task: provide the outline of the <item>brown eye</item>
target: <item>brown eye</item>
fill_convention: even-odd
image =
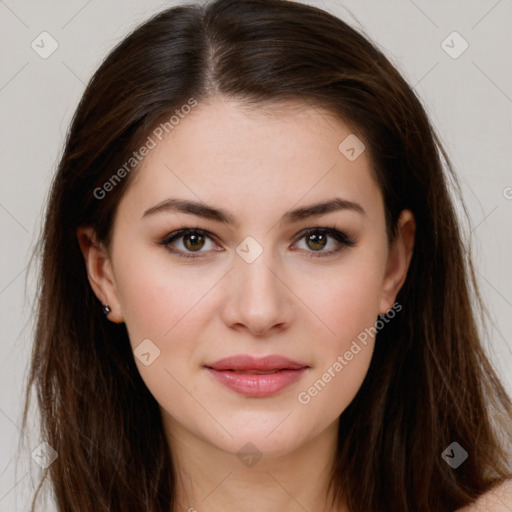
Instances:
[[[319,233],[315,233],[306,235],[306,242],[309,248],[313,250],[322,250],[326,246],[328,236],[323,233],[317,234]]]
[[[333,255],[340,252],[344,247],[351,247],[355,245],[355,242],[349,236],[335,228],[313,228],[306,231],[299,240],[305,239],[307,257],[320,257]],[[333,247],[329,250],[323,250],[330,245]]]
[[[168,235],[161,241],[159,243],[167,248],[171,252],[185,258],[196,258],[203,257],[208,250],[201,250],[206,246],[209,239],[213,249],[215,246],[211,235],[205,231],[198,229],[184,228]]]
[[[204,245],[204,236],[196,233],[192,233],[182,236],[183,240],[183,244],[188,250],[195,251],[201,249]]]

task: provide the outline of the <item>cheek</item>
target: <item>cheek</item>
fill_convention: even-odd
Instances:
[[[373,353],[374,343],[371,339],[363,345],[357,338],[327,360],[324,365],[319,365],[311,376],[298,391],[296,398],[300,413],[304,418],[315,417],[321,419],[317,428],[316,432],[320,431],[327,425],[336,420],[351,403],[359,390],[367,374]]]
[[[152,254],[144,255],[133,251],[128,257],[118,260],[116,275],[118,296],[131,342],[135,346],[143,339],[148,338],[159,340],[160,344],[169,340],[176,331],[186,324],[190,327],[190,319],[201,306],[201,301],[216,282],[212,272],[207,272],[199,267],[194,271],[191,267],[183,268],[173,260]]]
[[[350,269],[354,272],[343,272],[323,297],[318,296],[316,306],[321,313],[321,318],[329,327],[331,332],[326,336],[319,337],[316,341],[315,367],[297,394],[296,399],[303,414],[314,416],[321,418],[323,427],[336,419],[353,400],[365,378],[373,355],[375,327],[378,316],[378,296],[380,276],[378,265],[367,265],[360,262]]]
[[[127,261],[119,275],[119,283],[118,292],[131,345],[134,350],[134,359],[142,379],[157,402],[177,418],[195,416],[201,413],[188,398],[189,393],[193,396],[199,395],[195,382],[189,378],[193,367],[192,357],[202,336],[203,322],[206,318],[204,307],[207,301],[207,294],[217,280],[205,271],[180,271],[177,264],[170,265],[147,259],[138,259],[141,263],[135,266]],[[209,419],[200,417],[205,422]]]
[[[134,350],[135,362],[141,376],[151,393],[160,404],[165,404],[169,410],[175,409],[177,404],[181,404],[175,412],[179,416],[184,397],[183,385],[187,385],[187,392],[194,393],[196,384],[188,379],[188,373],[194,369],[193,356],[204,334],[205,325],[214,313],[208,305],[209,294],[223,275],[222,269],[208,269],[199,265],[195,267],[178,263],[166,255],[144,254],[133,248],[116,262],[116,278],[118,295],[131,345]],[[138,353],[150,355],[138,358]]]
[[[379,294],[382,281],[383,263],[382,256],[376,251],[360,253],[335,272],[336,277],[324,280],[323,292],[318,291],[311,295],[310,308],[318,312],[318,316],[329,328],[326,335],[318,337],[315,344],[316,348],[315,367],[310,377],[301,388],[297,396],[298,403],[309,414],[322,416],[326,422],[333,421],[350,404],[360,387],[367,373],[373,355],[375,327],[378,316]]]
[[[378,282],[370,276],[366,275],[364,279],[357,277],[338,281],[338,288],[330,290],[329,296],[321,301],[322,310],[328,324],[334,332],[335,336],[344,338],[357,334],[356,330],[367,326],[368,322],[373,323],[377,317],[378,301]]]
[[[383,264],[379,256],[374,256],[369,252],[355,255],[346,261],[344,265],[321,276],[319,273],[307,280],[307,286],[314,291],[308,295],[304,287],[299,296],[309,297],[305,302],[317,315],[328,328],[324,330],[327,336],[323,336],[327,343],[327,352],[341,351],[366,328],[374,325],[378,315],[379,301],[382,283]]]

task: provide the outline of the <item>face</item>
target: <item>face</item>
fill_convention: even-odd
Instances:
[[[244,110],[240,104],[219,99],[198,105],[145,158],[117,208],[111,249],[107,255],[99,249],[84,250],[93,288],[101,301],[111,304],[111,321],[125,322],[141,376],[159,404],[170,436],[183,434],[234,455],[249,441],[269,458],[295,451],[334,425],[365,379],[372,355],[374,339],[364,333],[391,307],[405,278],[411,250],[411,230],[404,227],[396,242],[388,246],[382,195],[372,173],[370,160],[365,150],[354,160],[351,150],[340,151],[339,145],[353,132],[347,125],[322,110],[289,107],[272,113]],[[405,211],[401,218],[402,225],[410,227],[413,222]],[[310,207],[327,202],[331,207]]]

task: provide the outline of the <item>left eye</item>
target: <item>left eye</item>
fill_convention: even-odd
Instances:
[[[313,228],[309,229],[299,237],[299,240],[305,239],[305,245],[314,251],[306,251],[312,253],[307,256],[309,257],[317,257],[328,256],[341,251],[345,247],[351,247],[355,245],[355,242],[346,234],[334,228]],[[322,250],[329,244],[329,239],[335,240],[334,248],[330,250]]]
[[[344,233],[334,228],[311,228],[300,234],[296,241],[304,239],[307,247],[312,250],[305,249],[310,253],[307,257],[318,257],[327,256],[341,251],[344,246],[349,247],[354,246],[355,242]],[[213,240],[212,235],[206,231],[199,229],[183,228],[168,235],[159,243],[164,246],[170,251],[177,254],[181,257],[188,258],[195,258],[202,257],[198,253],[208,252],[203,250],[206,240]],[[336,240],[335,248],[327,251],[322,250],[328,245],[330,239]],[[175,242],[179,240],[183,248],[176,248]]]

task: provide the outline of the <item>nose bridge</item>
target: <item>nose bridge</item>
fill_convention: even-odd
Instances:
[[[252,262],[248,262],[240,258],[237,262],[235,270],[240,277],[241,289],[243,298],[248,298],[252,300],[264,299],[268,303],[276,300],[276,295],[280,292],[277,288],[277,282],[276,271],[273,270],[276,266],[273,255],[269,249]]]
[[[249,236],[237,248],[238,255],[231,273],[226,321],[232,324],[242,324],[255,333],[261,334],[276,325],[283,325],[289,323],[292,317],[292,311],[289,294],[279,275],[282,271],[273,251],[265,248]]]

